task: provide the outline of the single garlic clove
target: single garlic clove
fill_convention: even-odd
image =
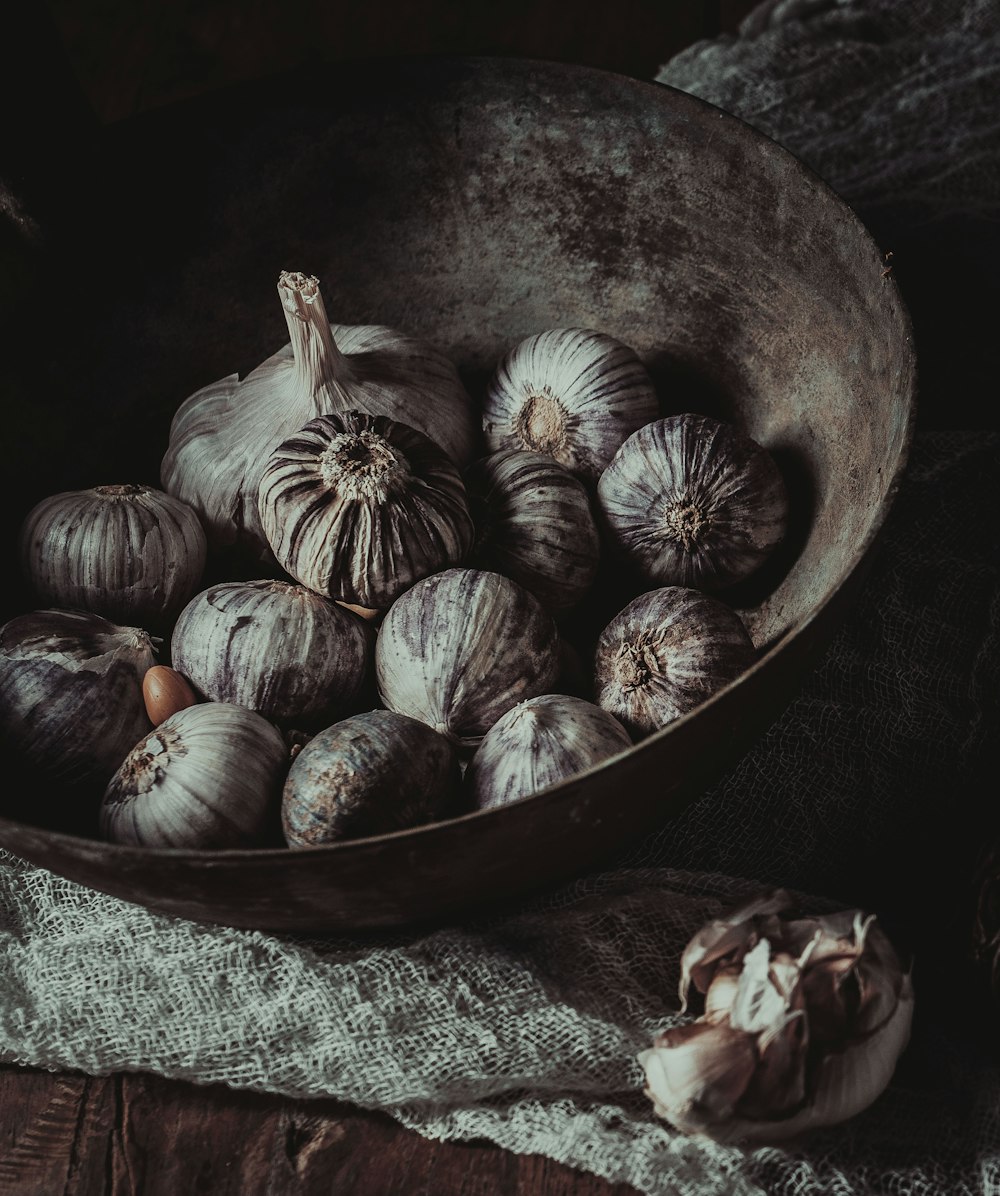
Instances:
[[[285,775],[288,753],[283,737],[269,722],[246,708],[220,703],[204,703],[176,712],[135,746],[109,783],[99,812],[102,836],[114,842],[145,847],[211,849],[246,847],[264,843],[276,830],[280,789]]]
[[[549,455],[522,450],[502,450],[472,464],[464,475],[476,528],[476,538],[471,561],[477,567],[506,574],[530,591],[551,611],[566,609],[579,601],[594,582],[599,563],[600,543],[588,496],[582,484]]]
[[[657,1035],[652,1048],[640,1053],[638,1058],[646,1077],[645,1093],[653,1101],[656,1114],[684,1132],[700,1132],[706,1122],[730,1117],[737,1102],[751,1080],[757,1060],[753,1037],[724,1023],[694,1022],[673,1028]]]
[[[529,592],[498,573],[452,568],[418,582],[393,604],[379,629],[376,645],[376,676],[381,699],[388,708],[421,720],[463,746],[476,746],[492,725],[508,710],[523,700],[554,689],[560,670],[559,639],[553,619]]]
[[[500,718],[487,733],[468,766],[464,782],[477,808],[493,808],[531,794],[585,770],[632,746],[627,732],[614,717],[591,703],[568,695],[546,694],[519,703]]]
[[[361,691],[369,669],[372,631],[364,621],[302,586],[274,579],[222,583],[197,594],[180,614],[171,641],[172,664],[200,694],[214,701],[244,706],[283,726],[319,727],[348,710]]]
[[[183,676],[168,666],[156,665],[149,669],[143,678],[142,691],[146,709],[149,719],[155,728],[172,715],[197,703],[197,697]]]
[[[60,493],[40,501],[25,518],[20,535],[20,552],[25,575],[41,601],[59,608],[87,610],[119,623],[165,628],[194,592],[202,576],[206,554],[206,537],[195,511],[182,501],[151,487],[131,484],[99,486],[91,489]]]
[[[737,614],[721,602],[692,589],[667,587],[644,593],[627,605],[600,634],[595,657],[595,691],[598,704],[616,716],[635,737],[643,737],[689,712],[748,669],[754,660],[754,646]]]
[[[658,403],[651,379],[635,352],[612,336],[594,330],[573,328],[549,330],[523,340],[502,360],[488,387],[483,410],[483,425],[488,449],[525,449],[549,455],[583,481],[593,486],[627,436],[658,416]]]
[[[282,825],[286,841],[290,847],[307,847],[394,831],[426,823],[444,815],[454,804],[459,791],[460,775],[457,753],[452,743],[422,722],[388,710],[376,710],[350,717],[318,733],[295,757],[283,790]]]
[[[684,414],[653,422],[633,433],[619,449],[598,482],[598,499],[611,541],[648,584],[716,590],[752,575],[782,541],[788,521],[788,498],[783,478],[769,453],[734,426],[700,415]]]
[[[384,609],[415,581],[463,560],[473,541],[473,525],[460,475],[446,454],[424,434],[404,424],[354,411],[314,419],[275,449],[263,473],[259,495],[260,519],[276,559],[288,573],[317,593],[367,608]]]

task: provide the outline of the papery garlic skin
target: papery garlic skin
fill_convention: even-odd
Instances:
[[[201,695],[214,701],[243,706],[283,726],[320,727],[348,710],[362,688],[369,670],[372,631],[361,619],[300,585],[264,578],[256,581],[221,583],[197,594],[179,615],[171,640],[172,665]]]
[[[588,485],[594,485],[626,437],[658,416],[658,402],[652,381],[636,353],[617,339],[598,331],[576,328],[547,330],[521,341],[502,360],[489,384],[483,407],[483,429],[490,452],[514,447],[548,454]]]
[[[683,414],[652,422],[631,435],[619,449],[598,482],[598,499],[611,541],[648,583],[716,590],[752,576],[781,542],[787,527],[789,504],[784,480],[770,454],[736,427],[701,415]]]
[[[613,716],[591,703],[576,697],[559,694],[546,694],[519,703],[500,718],[487,733],[468,766],[464,783],[476,808],[494,808],[539,791],[591,767],[633,746],[629,734]]]
[[[508,710],[523,700],[553,690],[560,673],[559,639],[554,621],[534,596],[505,576],[480,570],[450,569],[418,582],[393,604],[379,629],[375,657],[379,694],[388,708],[421,720],[462,746],[476,746],[492,725]]]
[[[417,429],[388,419],[355,411],[315,418],[278,446],[269,459],[259,486],[259,513],[267,539],[281,567],[316,593],[369,609],[385,609],[413,582],[464,560],[473,542],[473,524],[459,471],[443,450]]]
[[[537,596],[548,609],[556,611],[571,607],[583,597],[594,582],[600,559],[600,539],[584,486],[549,455],[523,450],[502,450],[472,464],[464,475],[476,528],[476,539],[470,563],[477,567],[506,574]]]
[[[195,393],[182,403],[172,420],[169,445],[160,467],[164,489],[192,505],[202,518],[212,548],[242,544],[267,561],[272,555],[257,512],[259,482],[272,451],[316,416],[355,410],[408,422],[439,444],[460,467],[478,455],[479,435],[472,403],[451,360],[433,346],[383,326],[329,324],[316,278],[287,270],[279,278],[278,289],[291,341],[241,380],[235,373]]]
[[[595,693],[597,703],[616,717],[638,739],[688,713],[752,665],[755,655],[752,641],[737,614],[719,600],[685,587],[664,587],[638,596],[621,611],[601,633],[595,655]]]
[[[456,801],[460,783],[459,757],[452,743],[424,723],[389,710],[376,710],[350,717],[318,733],[296,756],[284,786],[282,800],[282,828],[289,847],[306,847],[390,832],[423,824],[443,815]]]
[[[20,553],[24,572],[40,601],[53,607],[91,611],[117,623],[158,628],[167,626],[196,589],[203,572],[206,555],[206,537],[195,510],[172,496],[147,486],[128,484],[103,486],[53,495],[39,502],[26,517],[20,533]]]
[[[109,782],[99,815],[102,836],[113,842],[145,847],[211,849],[249,847],[263,842],[275,831],[280,790],[287,766],[288,751],[280,732],[262,717],[242,707],[218,703],[206,703],[178,711],[138,743]]]
[[[46,610],[17,617],[0,628],[0,749],[46,776],[71,784],[106,780],[150,727],[142,695],[142,679],[155,660],[152,639],[143,629],[119,626],[92,613]]]

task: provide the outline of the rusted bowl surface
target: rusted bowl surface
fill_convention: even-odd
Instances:
[[[511,806],[393,835],[306,851],[161,852],[118,847],[9,820],[0,823],[0,845],[63,875],[160,910],[236,925],[297,930],[372,927],[451,915],[581,872],[638,833],[671,817],[737,758],[787,704],[810,661],[831,636],[857,589],[905,460],[913,409],[914,367],[907,315],[877,247],[851,211],[793,157],[734,118],[676,91],[583,68],[509,60],[449,59],[337,68],[316,84],[259,85],[137,119],[109,130],[95,162],[87,227],[65,242],[59,285],[38,289],[69,318],[63,335],[44,340],[47,403],[32,402],[29,372],[6,367],[8,391],[21,392],[16,494],[4,530],[8,561],[17,524],[38,497],[71,486],[156,478],[171,413],[188,392],[229,373],[248,371],[287,340],[274,286],[281,268],[318,274],[334,322],[389,324],[433,340],[451,354],[474,392],[502,354],[521,337],[550,327],[590,325],[634,345],[654,371],[667,412],[696,409],[734,419],[776,455],[793,491],[796,518],[787,547],[762,578],[735,598],[762,653],[754,668],[695,712],[602,767]],[[22,777],[41,810],[51,795]]]

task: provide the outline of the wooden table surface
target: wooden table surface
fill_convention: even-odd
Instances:
[[[238,1196],[335,1192],[340,1196],[404,1193],[408,1196],[625,1196],[632,1191],[536,1156],[518,1156],[485,1143],[453,1144],[430,1142],[383,1116],[331,1101],[305,1102],[130,1073],[98,1078],[2,1065],[0,1072],[0,1195],[178,1195],[197,1192]],[[47,11],[28,4],[9,15],[17,25],[6,42],[37,80],[50,75],[49,95],[59,94],[60,72],[71,66],[84,97],[102,122],[120,119],[183,97],[300,64],[307,66],[387,53],[496,53],[575,61],[648,79],[668,57],[697,39],[733,29],[754,4],[748,0],[708,0],[679,6],[654,0],[592,0],[512,0],[488,6],[445,0],[421,3],[376,0],[364,7],[320,0],[289,5],[277,0],[53,0]]]

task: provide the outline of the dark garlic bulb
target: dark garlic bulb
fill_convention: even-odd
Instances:
[[[472,547],[473,526],[460,473],[441,448],[416,429],[388,419],[357,412],[315,418],[278,447],[264,469],[259,496],[261,522],[276,558],[288,573],[319,594],[370,609],[384,609],[416,580],[460,562]]]
[[[369,666],[372,631],[360,618],[303,587],[279,580],[263,580],[221,583],[200,593],[183,609],[171,639],[172,665],[200,694],[212,700],[242,706],[284,726],[320,727],[348,710],[363,688]]]
[[[394,603],[380,627],[376,644],[376,676],[381,699],[388,708],[421,720],[459,744],[476,745],[502,714],[524,699],[553,690],[560,675],[560,646],[554,621],[533,595],[510,579],[495,573],[453,568],[420,581]]]
[[[43,499],[28,515],[21,529],[20,546],[23,570],[41,602],[57,607],[91,611],[119,623],[165,628],[194,592],[202,576],[206,554],[206,537],[195,510],[174,497],[148,486],[125,484],[62,493]]]
[[[282,828],[290,847],[306,847],[404,829],[437,819],[453,806],[461,785],[457,752],[448,740],[422,722],[388,710],[373,710],[341,721],[316,735],[296,756],[285,783],[282,801]]]
[[[696,590],[668,586],[640,595],[625,607],[600,634],[595,657],[595,691],[598,704],[619,719],[635,738],[643,737],[687,713],[750,667],[755,655],[752,642],[738,615],[723,603]]]
[[[593,583],[599,565],[599,536],[584,486],[549,455],[523,450],[502,450],[471,465],[464,476],[477,533],[471,563],[478,567],[503,573],[528,589],[550,610],[565,609],[577,603]]]
[[[156,661],[151,636],[139,628],[119,626],[92,613],[47,610],[16,617],[0,629],[0,749],[46,776],[70,783],[99,780],[102,785],[149,728],[142,692],[143,676]]]
[[[502,805],[545,788],[591,767],[633,745],[629,734],[613,715],[589,702],[568,695],[546,694],[522,702],[503,715],[488,732],[472,759],[465,774],[465,784],[477,808],[489,808]]]
[[[548,454],[586,483],[594,485],[622,443],[634,431],[658,416],[658,403],[652,381],[634,350],[612,337],[589,329],[568,328],[544,331],[519,343],[501,362],[489,384],[483,410],[483,425],[488,449],[519,448]]]
[[[177,711],[135,746],[107,786],[100,812],[101,834],[113,842],[148,847],[210,849],[248,847],[263,843],[276,834],[279,796],[287,765],[288,751],[282,735],[267,720],[245,708],[221,703],[205,703]]]
[[[770,454],[736,427],[699,415],[683,414],[651,423],[629,437],[599,480],[598,498],[612,541],[648,581],[658,585],[683,585],[713,591],[741,580],[756,571],[784,537],[788,515],[788,499],[783,479]]]

